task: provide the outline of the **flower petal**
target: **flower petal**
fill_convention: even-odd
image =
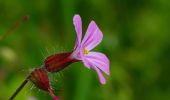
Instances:
[[[106,81],[103,75],[102,76],[102,71],[101,73],[100,69],[97,68],[96,65],[95,65],[90,61],[87,59],[83,59],[84,64],[87,68],[91,68],[95,70],[97,72],[100,82],[100,83],[105,84],[106,82]]]
[[[102,71],[106,73],[108,76],[110,74],[109,65],[110,67],[109,62],[108,58],[102,53],[96,52],[89,52],[89,54],[87,55],[85,55],[81,53],[81,57],[82,61],[87,68],[90,68],[94,69],[97,73],[100,79],[100,81],[103,85],[105,82],[105,80],[101,72]]]
[[[95,47],[102,41],[103,35],[102,33],[94,21],[91,21],[91,22],[88,27],[84,38],[82,42],[82,47],[86,48],[88,51],[89,51]]]
[[[108,75],[110,74],[109,65],[110,67],[109,60],[103,53],[97,52],[89,52],[89,54],[85,56],[84,60],[85,58],[87,60],[91,63],[93,64],[91,65],[94,65],[98,68],[104,72]]]
[[[79,51],[80,57],[81,62],[82,61],[85,66],[86,67],[90,69],[92,66],[90,62],[90,60],[89,62],[87,58],[86,60],[86,56],[84,54],[83,50],[81,48]]]
[[[96,72],[97,72],[99,79],[102,84],[105,84],[106,82],[106,80],[102,74],[102,73],[97,67],[93,67]]]
[[[75,47],[76,49],[79,45],[80,46],[82,35],[82,24],[81,17],[79,15],[75,15],[73,19],[73,23],[75,27],[76,35],[77,35],[76,38],[76,42]]]

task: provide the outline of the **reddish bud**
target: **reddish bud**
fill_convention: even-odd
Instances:
[[[63,69],[67,66],[74,62],[76,62],[76,60],[71,58],[71,56],[72,52],[67,52],[69,53],[62,53],[53,55],[46,58],[45,63],[45,67],[47,71],[52,72],[57,72]]]
[[[49,93],[51,97],[55,100],[59,100],[57,96],[56,97],[50,87],[48,78],[47,73],[44,69],[45,68],[40,68],[38,69],[34,69],[36,70],[32,71],[29,78],[38,88],[43,90]]]
[[[48,78],[47,74],[45,70],[41,68],[37,69],[35,69],[35,70],[31,72],[30,76],[30,80],[39,88],[45,91],[49,91],[50,87]]]

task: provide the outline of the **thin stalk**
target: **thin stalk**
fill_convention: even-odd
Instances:
[[[16,90],[9,99],[9,100],[13,100],[16,96],[26,84],[29,80],[30,75],[26,77],[26,78]]]
[[[59,100],[57,96],[56,97],[51,89],[48,89],[48,91],[50,95],[53,99],[54,100]]]
[[[19,27],[26,21],[29,19],[29,16],[25,15],[27,16],[25,16],[17,23],[9,29],[6,33],[1,36],[0,37],[0,41],[4,39],[15,30]]]

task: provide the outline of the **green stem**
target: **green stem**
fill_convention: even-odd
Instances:
[[[27,77],[26,78],[16,90],[13,94],[9,99],[9,100],[13,100],[16,96],[26,84],[29,80],[30,75]]]

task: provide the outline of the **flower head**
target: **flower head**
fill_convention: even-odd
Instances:
[[[74,24],[77,37],[76,36],[76,41],[75,45],[74,50],[71,56],[72,56],[73,59],[81,60],[87,68],[91,68],[95,70],[97,73],[99,77],[101,83],[104,84],[106,83],[106,81],[101,71],[105,72],[108,76],[110,74],[109,67],[109,60],[103,53],[97,52],[92,52],[91,50],[94,48],[102,41],[103,35],[101,31],[98,27],[94,21],[91,21],[88,27],[85,35],[83,39],[82,38],[82,24],[81,17],[79,15],[75,15],[73,19],[73,22]]]
[[[101,71],[102,71],[108,75],[110,74],[109,67],[109,60],[103,53],[97,52],[92,52],[90,51],[94,48],[102,41],[103,35],[102,33],[94,21],[91,21],[88,27],[85,35],[83,39],[82,38],[82,23],[81,19],[79,15],[75,15],[73,19],[74,24],[76,33],[77,36],[76,41],[74,48],[74,49],[72,52],[56,54],[51,56],[47,57],[45,61],[45,67],[47,71],[52,72],[57,72],[63,69],[73,62],[82,61],[87,68],[90,68],[96,71],[99,77],[101,83],[105,85],[106,81]]]

